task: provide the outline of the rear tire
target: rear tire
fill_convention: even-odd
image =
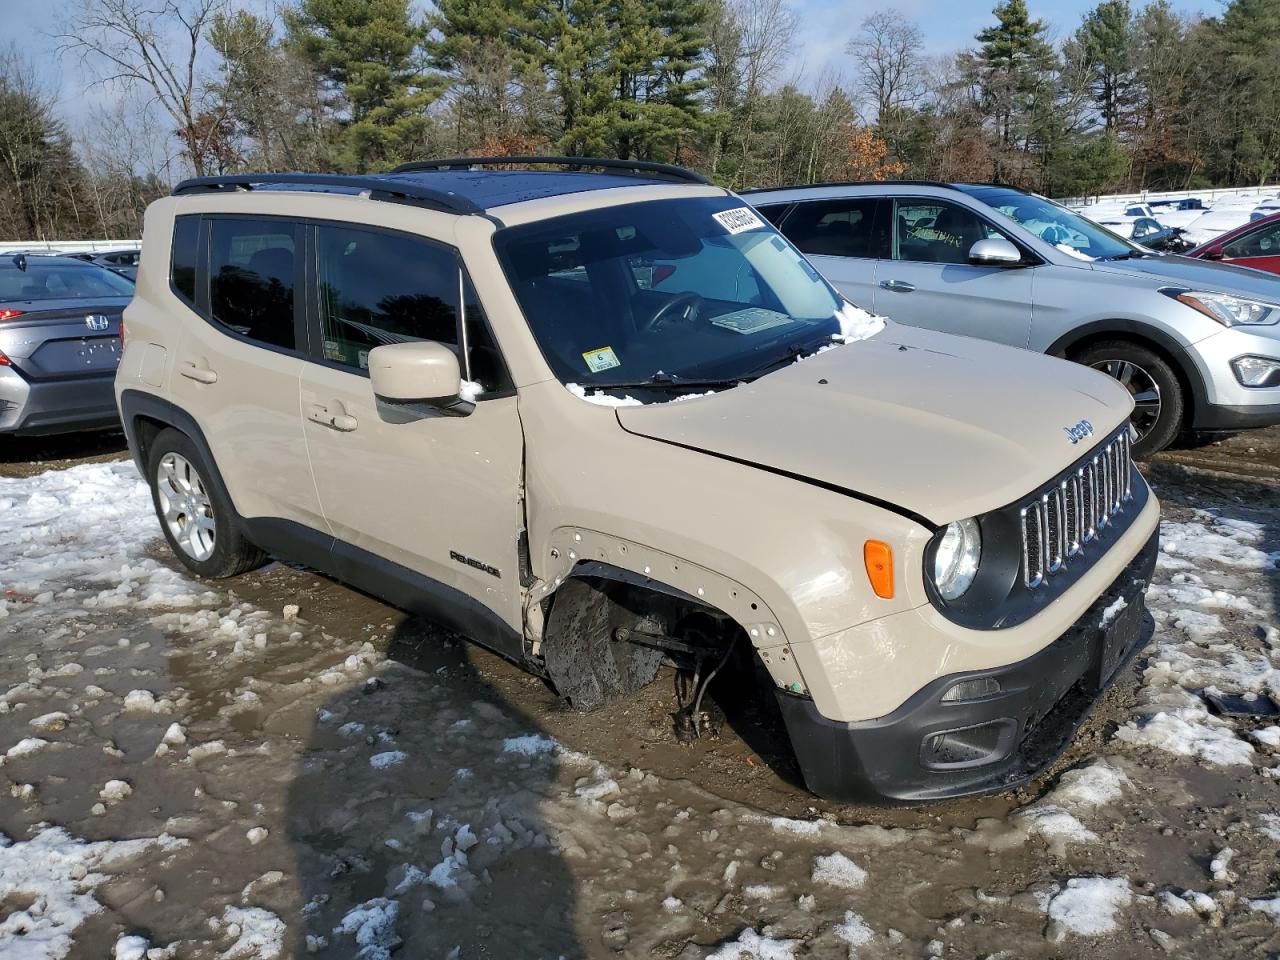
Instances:
[[[267,559],[266,554],[244,538],[235,519],[235,513],[228,496],[195,443],[187,435],[168,427],[151,441],[147,465],[147,478],[163,533],[174,553],[188,569],[202,577],[216,579],[232,577],[262,565]]]
[[[1183,387],[1171,365],[1161,355],[1140,344],[1123,340],[1099,341],[1072,355],[1071,359],[1112,376],[1134,396],[1135,408],[1131,421],[1140,434],[1133,446],[1134,457],[1145,458],[1168,447],[1181,433],[1185,414],[1185,397]]]
[[[613,640],[614,631],[619,627],[635,627],[638,617],[612,600],[596,583],[571,577],[556,593],[547,625],[543,654],[547,672],[558,693],[567,699],[574,709],[585,712],[598,708],[610,699],[635,693],[655,679],[663,657],[662,651]]]

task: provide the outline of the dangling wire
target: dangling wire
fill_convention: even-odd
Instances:
[[[695,672],[695,681],[696,697],[694,702],[692,718],[695,735],[701,736],[700,725],[700,706],[704,695],[714,677],[727,662],[734,648],[739,632],[735,632],[733,638],[727,647],[723,656],[717,665],[709,672],[703,681],[700,688],[697,687],[696,676]]]

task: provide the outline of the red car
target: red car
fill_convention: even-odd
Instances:
[[[1280,212],[1267,217],[1247,223],[1187,252],[1184,256],[1231,263],[1273,273],[1280,273]]]

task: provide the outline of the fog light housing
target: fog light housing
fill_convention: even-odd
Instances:
[[[941,698],[941,702],[961,702],[981,699],[998,693],[1002,690],[999,682],[991,677],[978,677],[958,682],[950,687]]]
[[[921,762],[927,769],[956,769],[976,767],[1000,761],[1008,755],[1013,746],[1017,725],[1013,719],[1005,718],[964,728],[931,734],[922,741]]]
[[[1242,356],[1231,361],[1233,372],[1242,386],[1253,388],[1262,388],[1280,386],[1280,360],[1258,356]]]

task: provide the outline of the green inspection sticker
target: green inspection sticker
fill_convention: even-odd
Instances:
[[[581,354],[590,372],[596,373],[620,366],[620,363],[610,345]]]

